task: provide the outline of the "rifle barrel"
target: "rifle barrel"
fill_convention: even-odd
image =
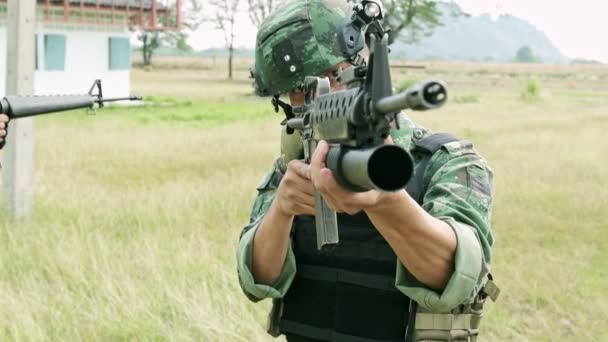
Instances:
[[[141,96],[128,96],[130,97],[126,97],[108,98],[103,98],[99,100],[95,101],[98,102],[109,102],[128,101],[139,101],[143,100],[143,97]]]
[[[8,115],[12,119],[70,110],[82,108],[89,108],[93,106],[95,101],[95,97],[88,95],[62,95],[60,96],[7,96],[0,100],[0,111]]]
[[[439,81],[429,81],[415,84],[403,92],[398,94],[386,97],[379,100],[374,104],[376,110],[381,113],[391,113],[406,109],[417,110],[425,110],[438,108],[446,102],[447,98],[447,89],[443,83]]]

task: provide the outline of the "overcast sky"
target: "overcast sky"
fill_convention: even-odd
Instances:
[[[514,15],[528,21],[546,34],[558,49],[565,55],[569,57],[580,57],[608,62],[608,0],[579,0],[575,1],[563,0],[455,0],[465,11],[474,15],[485,13],[489,13],[495,16],[506,13]],[[251,23],[247,14],[246,1],[242,1],[242,7],[237,18],[236,46],[252,48],[255,44],[256,29]],[[196,49],[224,46],[224,35],[220,32],[214,32],[212,26],[203,26],[191,36],[190,43]]]

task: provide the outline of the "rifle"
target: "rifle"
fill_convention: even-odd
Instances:
[[[0,100],[0,113],[8,115],[9,119],[16,119],[50,113],[65,111],[82,108],[94,109],[95,103],[100,108],[104,107],[105,103],[109,102],[142,100],[142,96],[134,96],[114,98],[103,98],[101,80],[95,80],[88,93],[83,95],[55,95],[33,96],[6,96]],[[93,92],[97,89],[96,93]]]
[[[422,110],[437,108],[443,105],[447,99],[446,86],[438,80],[416,84],[399,94],[393,94],[388,56],[388,34],[383,29],[379,21],[382,17],[383,6],[379,0],[365,0],[353,8],[355,14],[345,21],[338,36],[339,44],[345,56],[353,56],[363,48],[362,28],[365,28],[365,43],[370,49],[369,65],[356,65],[340,72],[336,80],[348,88],[344,90],[331,92],[329,79],[312,76],[307,76],[304,81],[305,104],[301,107],[292,109],[297,116],[286,120],[286,130],[288,135],[297,130],[301,132],[305,161],[309,163],[318,142],[324,139],[330,146],[325,163],[340,185],[349,191],[361,192],[373,189],[384,191],[397,191],[404,188],[413,174],[414,161],[409,152],[396,145],[385,145],[384,141],[389,135],[392,122],[398,127],[397,115],[403,109]],[[336,245],[339,241],[336,212],[329,207],[319,192],[315,192],[315,221],[318,249],[322,250]]]
[[[0,113],[8,116],[10,120],[50,113],[59,112],[82,108],[86,108],[93,111],[96,103],[100,109],[106,104],[104,103],[120,101],[131,101],[142,100],[142,96],[135,96],[112,98],[103,98],[101,80],[97,79],[93,84],[88,93],[83,95],[55,95],[33,96],[6,96],[0,100]],[[0,149],[4,146],[6,139],[0,143]]]

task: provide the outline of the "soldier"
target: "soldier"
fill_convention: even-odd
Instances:
[[[416,174],[406,188],[397,192],[370,191],[361,193],[350,192],[340,187],[324,163],[329,146],[322,141],[313,154],[310,165],[290,157],[293,144],[284,138],[281,156],[258,185],[250,222],[242,231],[237,254],[239,282],[244,292],[251,301],[273,298],[268,330],[271,335],[285,334],[288,341],[475,341],[482,307],[486,296],[496,297],[498,291],[488,276],[493,240],[490,224],[492,197],[492,171],[470,143],[446,134],[433,134],[400,114],[400,129],[393,129],[386,143],[399,145],[413,154],[416,162]],[[336,39],[339,26],[352,12],[343,0],[291,0],[271,14],[260,26],[256,44],[256,91],[262,95],[288,94],[292,106],[301,106],[305,99],[300,87],[306,75],[330,77],[332,91],[341,87],[335,80],[337,71],[362,62],[362,56],[356,55],[346,58],[338,51]],[[338,212],[340,242],[332,251],[318,251],[315,244],[314,189],[320,192],[331,208]]]

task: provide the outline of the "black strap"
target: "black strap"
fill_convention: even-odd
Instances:
[[[394,340],[382,340],[366,338],[345,334],[329,329],[325,329],[306,324],[299,323],[294,321],[283,319],[280,324],[281,328],[281,331],[287,335],[287,340],[289,340],[289,335],[292,334],[304,336],[315,340],[337,342],[401,342],[402,340],[398,341]]]
[[[395,285],[395,280],[394,276],[375,275],[373,274],[348,271],[342,269],[318,266],[299,264],[297,267],[297,276],[306,279],[330,282],[340,282],[374,289],[394,292],[398,291]]]
[[[414,177],[411,178],[406,186],[407,191],[411,197],[421,204],[423,200],[425,186],[423,177],[427,166],[434,153],[438,151],[443,145],[452,142],[462,140],[457,137],[447,133],[435,133],[418,140],[414,139],[415,147],[416,145],[415,151],[423,153],[423,156],[415,170]]]
[[[413,339],[415,331],[415,324],[417,308],[418,305],[416,301],[412,300],[410,300],[409,305],[409,313],[407,317],[407,322],[405,322],[406,330],[405,342],[406,341],[413,341]]]
[[[275,112],[277,113],[279,112],[279,108],[283,109],[284,113],[286,117],[284,121],[281,124],[283,125],[290,119],[294,118],[295,116],[293,112],[293,107],[290,105],[284,102],[279,99],[279,95],[274,95],[271,101],[271,103],[273,106]],[[287,126],[287,134],[291,134],[295,131],[291,128]]]
[[[461,140],[457,137],[448,133],[435,133],[418,140],[414,140],[417,149],[424,151],[428,153],[433,154],[437,151],[444,145],[448,143]]]

